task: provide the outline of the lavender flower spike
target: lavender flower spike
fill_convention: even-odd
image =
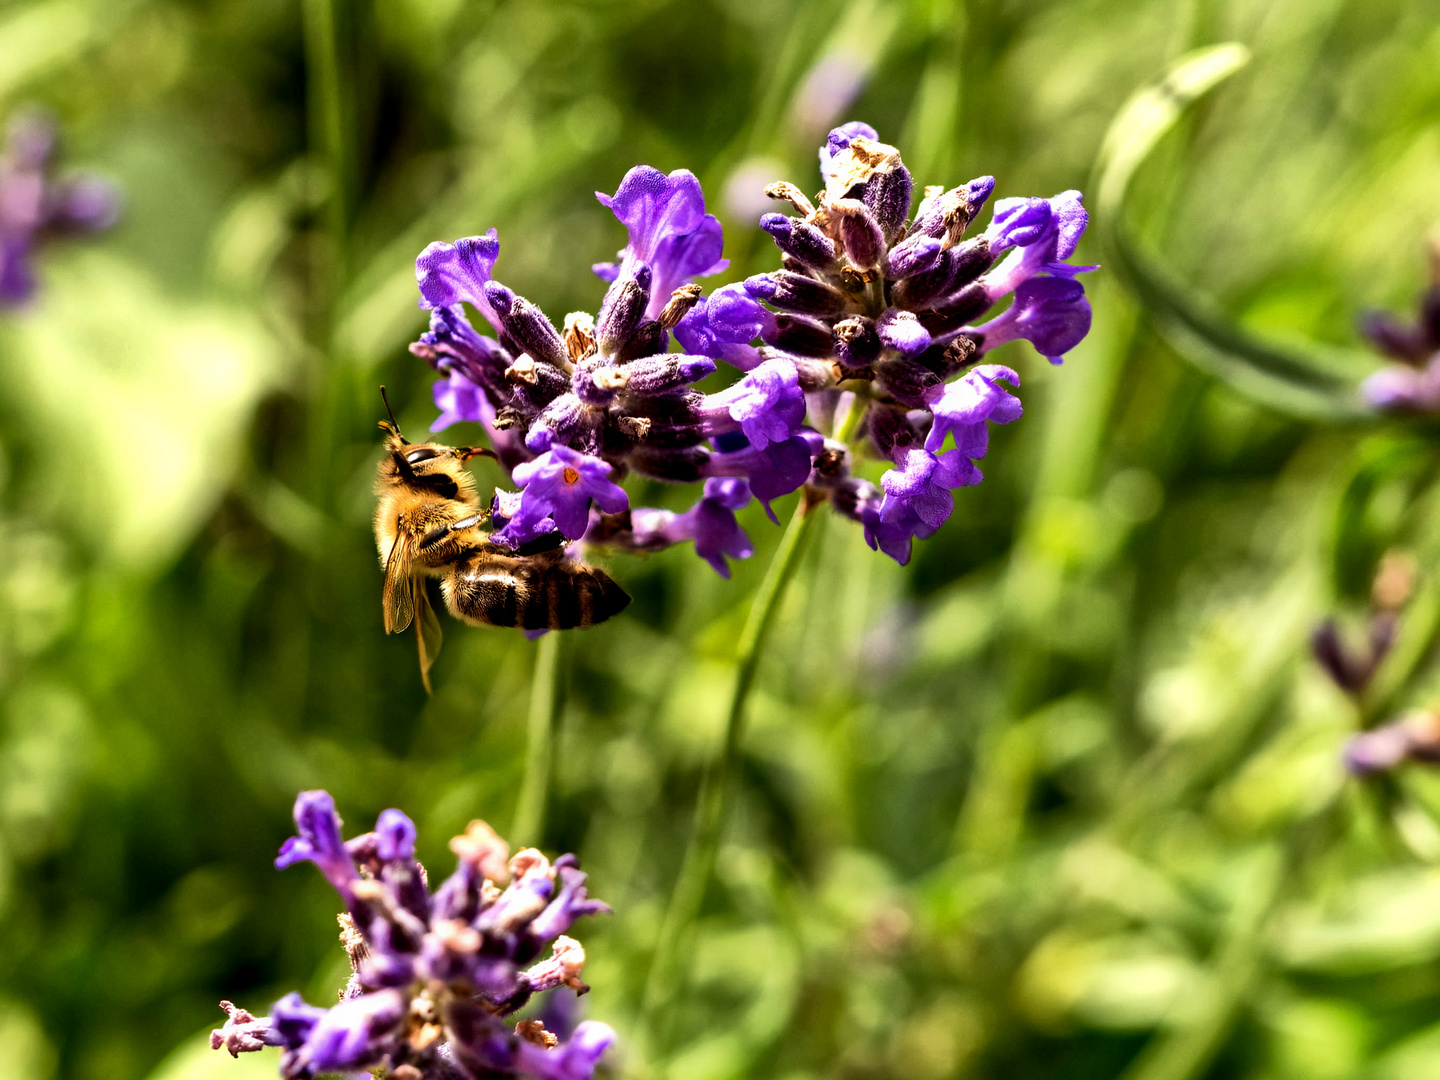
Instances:
[[[777,360],[792,364],[813,425],[831,436],[810,449],[809,498],[829,498],[837,511],[862,525],[869,545],[903,563],[909,559],[913,540],[931,535],[953,511],[954,491],[983,479],[975,464],[988,450],[988,424],[1013,422],[1023,412],[1017,399],[999,384],[1019,385],[1013,369],[979,361],[992,349],[1023,337],[1056,363],[1088,333],[1093,315],[1077,275],[1096,268],[1070,263],[1089,221],[1081,195],[1071,189],[1051,198],[1004,198],[995,202],[990,227],[967,238],[967,230],[997,187],[988,174],[950,188],[928,187],[912,214],[913,182],[897,148],[881,142],[877,130],[858,120],[833,129],[818,153],[824,189],[813,202],[798,185],[778,180],[764,190],[791,212],[764,214],[759,223],[779,250],[780,269],[752,276],[691,309],[675,330],[684,347],[756,374]],[[781,425],[757,397],[757,412],[775,431],[748,420],[738,432],[712,421],[715,449],[704,467],[707,476],[743,476],[762,503],[803,465],[797,457],[805,427],[780,442]],[[876,484],[855,474],[862,450],[893,465]],[[1008,309],[982,322],[989,310],[1013,293]],[[706,401],[718,403],[738,387]]]
[[[610,284],[597,313],[572,312],[560,324],[493,276],[500,247],[496,232],[427,246],[415,263],[422,307],[431,310],[430,327],[410,348],[442,376],[434,389],[438,428],[463,421],[483,424],[499,459],[520,491],[495,492],[491,540],[516,551],[549,535],[646,551],[663,544],[656,520],[640,514],[641,536],[633,535],[627,497],[617,482],[631,473],[670,482],[690,483],[715,478],[740,480],[746,490],[764,502],[800,488],[812,468],[811,446],[803,431],[806,389],[829,378],[834,365],[817,357],[830,348],[831,329],[818,321],[782,318],[751,298],[741,284],[726,286],[706,299],[692,278],[722,270],[720,222],[708,213],[697,178],[682,169],[666,174],[644,165],[629,171],[613,195],[597,194],[628,229],[629,241],[618,262],[596,268]],[[698,551],[718,565],[750,548],[720,521],[731,512],[708,496],[677,529],[697,528]],[[721,359],[748,373],[737,384],[707,396],[692,389]],[[467,319],[466,304],[486,315],[497,335],[485,337]],[[788,351],[762,352],[751,344],[757,336]],[[928,332],[911,317],[905,328],[916,341]],[[671,332],[687,352],[671,352]]]
[[[1440,238],[1435,238],[1430,245],[1431,282],[1419,300],[1417,318],[1409,322],[1381,312],[1368,312],[1361,320],[1362,333],[1376,349],[1394,362],[1366,378],[1360,388],[1361,398],[1375,410],[1392,413],[1431,414],[1440,412]]]
[[[398,810],[384,810],[372,832],[341,841],[332,801],[325,792],[306,792],[296,802],[302,837],[287,844],[288,863],[306,858],[338,862],[342,851],[353,874],[341,936],[353,973],[342,1000],[327,1009],[311,1005],[293,992],[275,1003],[269,1016],[258,1017],[225,1001],[227,1023],[210,1035],[211,1046],[237,1055],[281,1047],[280,1074],[284,1080],[308,1080],[324,1073],[368,1071],[408,1080],[589,1080],[615,1033],[595,1021],[579,1025],[564,1042],[534,1019],[513,1025],[505,1020],[537,995],[583,993],[584,947],[564,934],[577,919],[609,910],[586,895],[585,878],[571,855],[553,863],[531,848],[507,860],[508,848],[485,823],[476,821],[450,844],[459,859],[456,872],[432,893],[423,868],[414,859],[415,830],[412,821]]]
[[[35,249],[51,238],[102,231],[113,225],[119,215],[119,195],[113,184],[90,175],[78,175],[58,179],[53,176],[53,161],[57,140],[54,124],[37,114],[22,114],[11,122],[0,164],[0,306],[18,307],[33,298],[36,286],[32,262]]]

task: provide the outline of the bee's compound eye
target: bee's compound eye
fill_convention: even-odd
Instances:
[[[417,464],[431,459],[437,456],[438,452],[434,447],[420,447],[409,451],[405,455],[406,461],[411,464]]]

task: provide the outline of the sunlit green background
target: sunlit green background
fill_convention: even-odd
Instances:
[[[68,161],[105,171],[125,187],[125,219],[112,235],[45,253],[40,301],[0,325],[0,1074],[20,1080],[250,1080],[275,1073],[273,1052],[233,1061],[204,1047],[223,996],[260,1011],[290,988],[329,1001],[344,977],[331,892],[316,872],[271,868],[297,789],[326,786],[355,832],[390,805],[414,815],[432,876],[449,870],[446,840],[478,815],[505,831],[515,812],[534,644],[453,624],[427,700],[410,640],[384,637],[369,519],[381,381],[412,431],[433,419],[428,370],[404,348],[421,328],[412,259],[427,242],[500,228],[500,278],[559,317],[602,296],[588,268],[620,247],[624,231],[593,199],[637,163],[695,170],[727,227],[728,281],[775,264],[753,223],[755,189],[780,176],[815,189],[815,148],[831,122],[863,117],[901,147],[920,184],[996,174],[1000,196],[1085,188],[1106,127],[1129,95],[1193,47],[1237,39],[1254,58],[1171,135],[1137,178],[1133,221],[1147,248],[1235,318],[1275,340],[1352,346],[1358,308],[1407,308],[1425,280],[1423,236],[1440,218],[1440,10],[1425,0],[811,0],[507,0],[11,0],[0,5],[0,105],[44,104],[62,121]],[[850,523],[821,523],[762,664],[729,831],[687,962],[691,988],[647,1061],[632,1036],[647,964],[690,819],[697,776],[720,731],[739,625],[780,530],[745,510],[758,554],[724,583],[686,549],[609,564],[637,600],[622,619],[565,639],[561,742],[543,846],[577,851],[615,915],[586,927],[590,1014],[620,1030],[616,1070],[685,1078],[1281,1078],[1430,1080],[1440,1065],[1440,784],[1414,773],[1375,799],[1344,778],[1336,755],[1358,714],[1307,660],[1306,636],[1325,612],[1360,614],[1375,560],[1393,545],[1416,551],[1432,622],[1440,524],[1434,441],[1426,429],[1302,424],[1250,403],[1189,367],[1103,270],[1089,277],[1095,330],[1059,370],[1018,344],[996,357],[1021,369],[1026,416],[994,434],[984,481],[906,569],[868,551]],[[857,103],[837,117],[798,89],[813,64],[835,54],[868,79]],[[1401,638],[1421,676],[1393,704],[1426,703],[1426,634]],[[634,501],[681,505],[689,493],[633,488]]]

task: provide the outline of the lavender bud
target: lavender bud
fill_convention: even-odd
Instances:
[[[1419,326],[1427,342],[1432,350],[1440,349],[1440,285],[1433,284],[1427,288],[1421,299],[1419,317]],[[1436,252],[1432,247],[1432,262],[1437,260]]]
[[[664,352],[668,344],[668,336],[659,321],[647,319],[641,323],[620,348],[614,359],[620,362],[626,362]]]
[[[776,331],[766,340],[771,344],[790,352],[813,357],[828,357],[832,350],[832,336],[830,327],[820,321],[793,314],[780,314],[775,317]]]
[[[933,339],[941,340],[970,323],[993,304],[983,286],[978,283],[973,283],[945,302],[946,306],[941,310],[926,310],[918,313],[918,318]],[[983,343],[983,335],[978,341]]]
[[[922,204],[911,231],[911,235],[921,234],[945,240],[947,247],[955,244],[993,191],[995,182],[993,177],[984,176],[925,200]]]
[[[878,504],[881,497],[879,492],[871,482],[860,478],[849,477],[843,480],[834,487],[831,499],[834,509],[844,516],[859,522],[862,517],[862,509],[869,504]]]
[[[536,453],[544,453],[557,443],[576,448],[591,454],[598,448],[598,432],[601,416],[596,410],[590,407],[575,393],[560,395],[546,407],[532,424],[525,440],[527,448]]]
[[[885,262],[885,275],[892,280],[899,280],[930,271],[939,263],[943,249],[942,240],[919,234],[908,238],[889,252]]]
[[[834,271],[837,263],[834,241],[813,225],[778,213],[770,213],[760,219],[760,226],[771,235],[782,254],[806,267],[824,273]]]
[[[894,289],[895,305],[913,310],[939,306],[941,300],[978,279],[991,266],[990,242],[982,236],[944,250],[933,269],[905,278]]]
[[[608,289],[596,321],[595,335],[599,353],[612,357],[638,328],[644,317],[650,298],[652,274],[648,266],[641,264],[631,276],[617,278]]]
[[[706,435],[702,424],[697,420],[690,422],[671,422],[651,419],[650,417],[616,417],[614,427],[626,436],[626,448],[635,444],[644,443],[652,450],[678,450],[696,447],[705,441]]]
[[[1360,331],[1378,351],[1391,358],[1416,367],[1423,367],[1433,351],[1428,336],[1420,326],[1406,322],[1386,312],[1367,312],[1360,318]]]
[[[833,351],[837,360],[846,368],[862,368],[870,365],[878,360],[883,350],[883,344],[878,334],[873,320],[862,316],[852,316],[836,323],[833,332]]]
[[[762,360],[783,359],[793,365],[797,373],[799,386],[803,392],[810,393],[831,388],[843,377],[843,372],[839,365],[829,360],[797,356],[769,346],[762,346],[759,350]]]
[[[708,358],[681,354],[661,354],[628,362],[622,369],[628,380],[627,393],[648,395],[674,390],[699,380],[713,373],[716,369],[715,363]]]
[[[628,458],[629,464],[637,471],[657,479],[683,483],[694,483],[705,476],[705,469],[710,457],[709,451],[699,446],[684,450],[662,450],[652,447],[648,439],[646,444],[635,449]]]
[[[572,387],[575,395],[589,406],[607,407],[629,383],[628,370],[603,361],[586,364],[578,369],[572,380]]]
[[[747,278],[743,284],[747,292],[753,299],[769,301],[776,306],[805,314],[835,315],[844,311],[849,303],[845,294],[824,283],[797,273],[782,270]]]
[[[829,205],[840,212],[839,229],[848,262],[857,269],[868,270],[879,266],[886,249],[886,242],[880,225],[864,203],[857,200],[837,200]]]
[[[874,404],[868,414],[868,425],[870,437],[880,455],[892,459],[895,451],[920,444],[922,440],[909,418],[907,410],[892,405]]]
[[[881,340],[887,348],[908,356],[915,356],[931,346],[931,335],[912,312],[889,307],[881,316],[876,325],[876,330]]]
[[[510,351],[527,353],[535,359],[562,369],[569,368],[568,354],[560,334],[537,306],[499,283],[488,281],[484,284],[484,293],[500,320],[505,334],[518,346]]]
[[[942,383],[943,379],[934,371],[922,364],[910,359],[897,359],[884,362],[877,367],[877,384],[899,403],[917,409],[928,408],[925,394]]]
[[[1349,740],[1343,752],[1343,759],[1346,769],[1357,778],[1366,778],[1390,770],[1405,760],[1410,751],[1410,739],[1402,724],[1387,725],[1356,735]]]
[[[913,190],[913,181],[907,169],[897,161],[893,170],[877,172],[865,187],[864,201],[887,241],[895,236],[903,226],[908,216]]]
[[[692,389],[678,389],[669,391],[633,396],[626,404],[626,411],[632,415],[647,417],[657,421],[677,422],[685,424],[697,424],[701,421],[699,409],[705,396]]]

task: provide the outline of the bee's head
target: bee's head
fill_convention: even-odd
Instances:
[[[412,444],[404,438],[386,400],[389,419],[380,421],[379,426],[385,433],[386,458],[380,463],[378,480],[383,484],[399,484],[431,491],[444,498],[454,498],[461,492],[473,490],[473,481],[464,463],[474,456],[497,457],[491,450],[475,447],[456,447],[435,443]]]

